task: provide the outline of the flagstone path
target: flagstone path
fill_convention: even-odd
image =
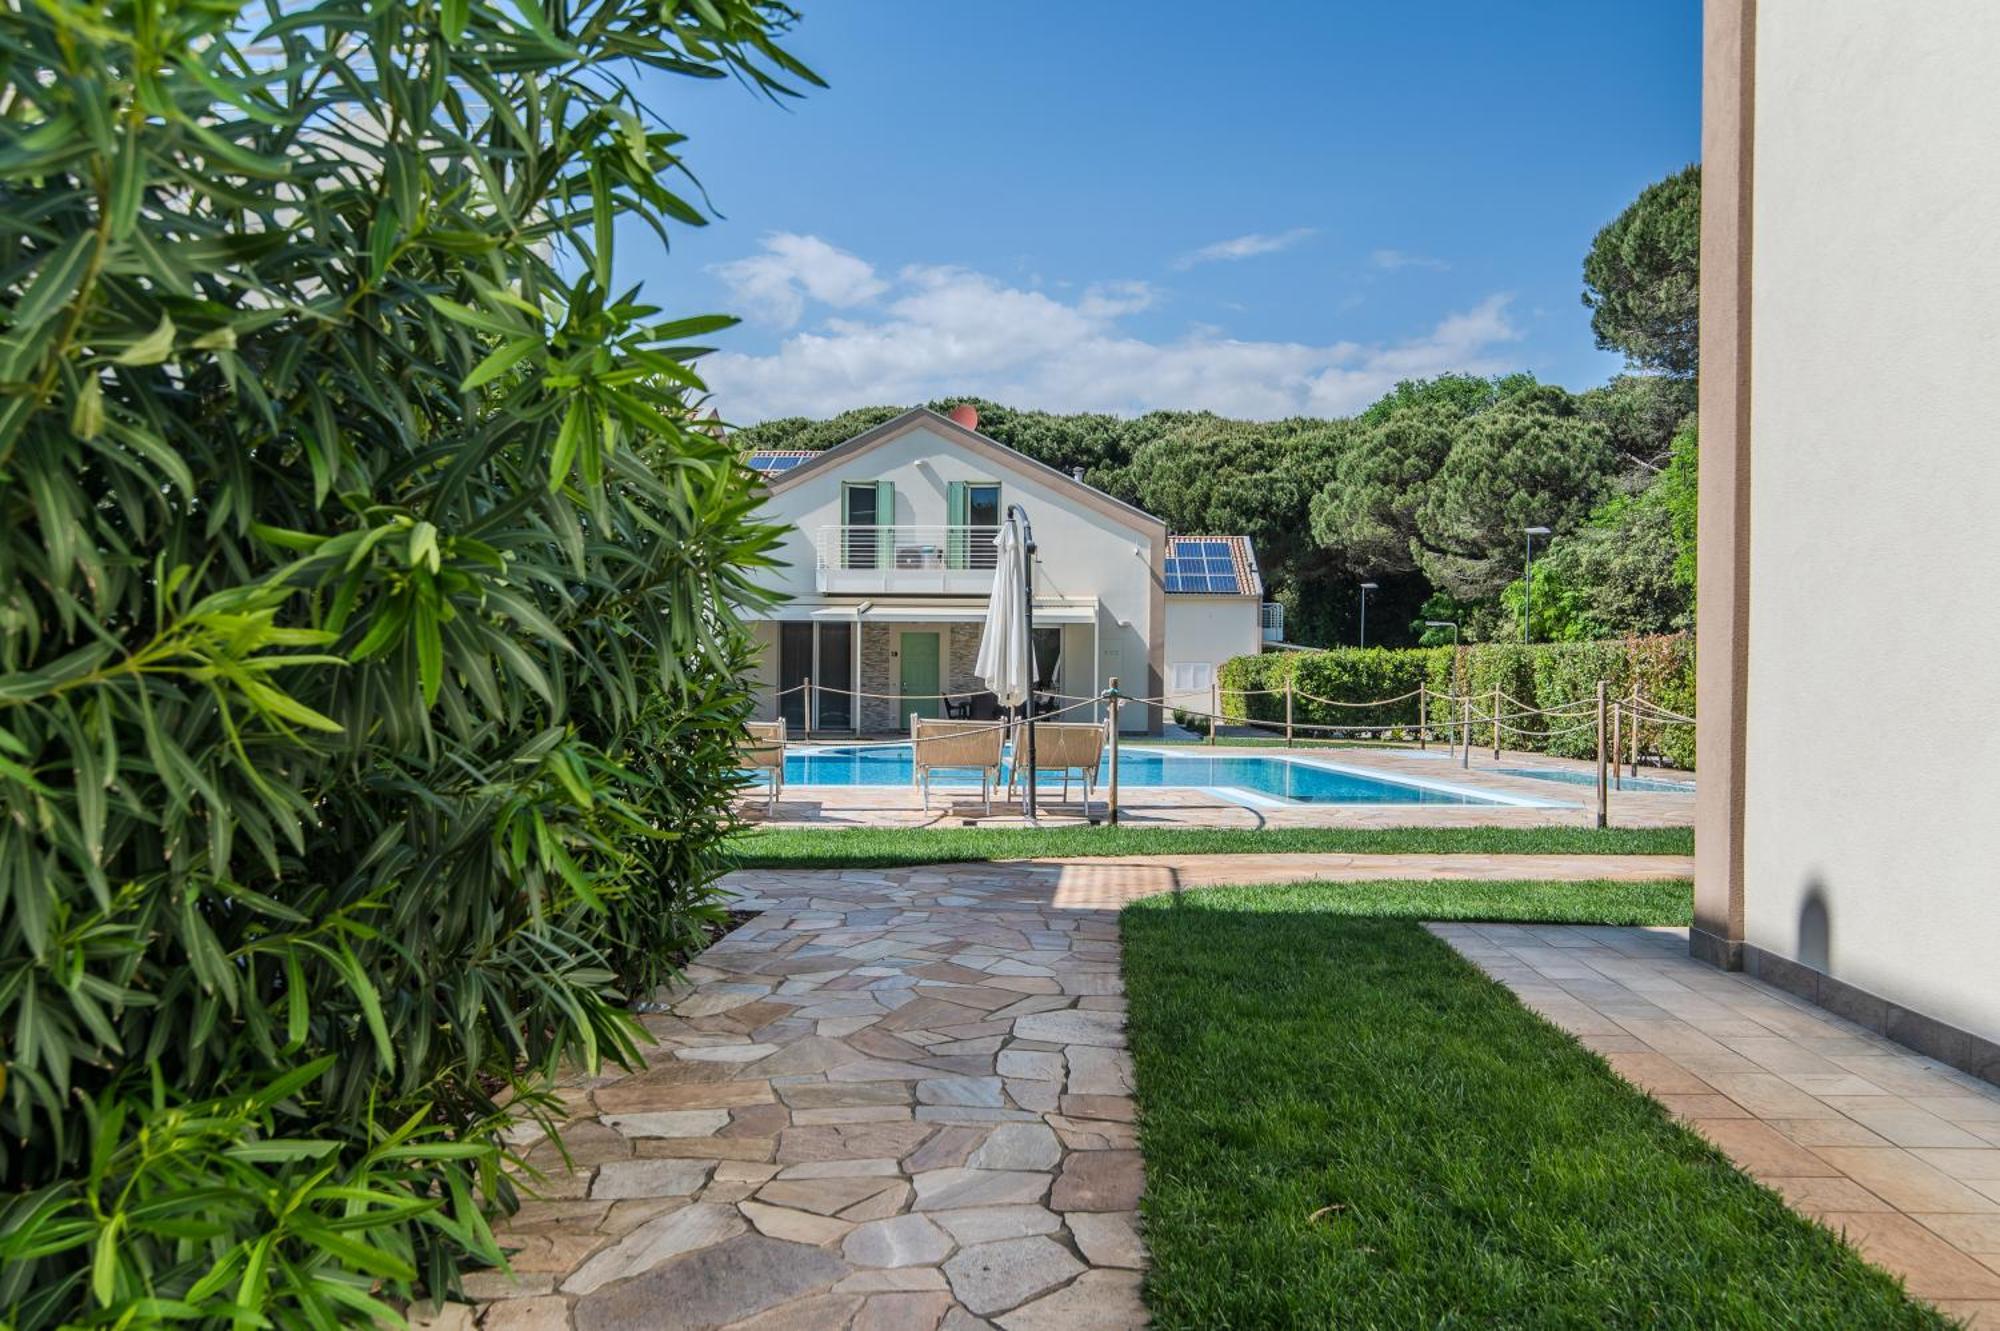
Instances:
[[[734,875],[731,885],[758,916],[705,952],[669,1011],[643,1019],[658,1041],[645,1071],[568,1088],[573,1121],[563,1130],[574,1170],[544,1141],[528,1155],[548,1176],[501,1234],[517,1274],[482,1273],[467,1281],[487,1331],[653,1331],[668,1328],[1075,1331],[1143,1326],[1139,1286],[1145,1255],[1136,1215],[1141,1186],[1114,909],[1056,905],[1056,868],[954,865],[933,869]]]

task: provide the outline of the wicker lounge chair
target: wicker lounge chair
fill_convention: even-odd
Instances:
[[[1063,800],[1068,801],[1071,772],[1079,772],[1083,786],[1086,811],[1098,778],[1106,732],[1104,725],[1089,723],[1060,723],[1038,722],[1035,727],[1036,746],[1035,767],[1037,771],[1061,771],[1063,775]],[[1015,751],[1016,763],[1010,768],[1008,790],[1010,797],[1025,760],[1025,746],[1017,728]]]
[[[986,813],[992,813],[992,789],[998,783],[1002,755],[1003,729],[992,722],[924,718],[913,713],[911,717],[911,731],[913,743],[913,781],[922,787],[925,811],[929,811],[930,775],[935,769],[976,770],[980,772]]]
[[[749,722],[745,724],[745,734],[738,744],[738,763],[745,770],[765,773],[768,789],[768,812],[774,813],[783,784],[787,733],[783,718],[772,722]]]

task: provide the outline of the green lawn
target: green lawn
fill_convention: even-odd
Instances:
[[[1044,829],[1012,828],[932,829],[894,828],[814,829],[762,829],[745,832],[731,844],[738,867],[878,867],[1051,856],[1069,857],[1174,854],[1317,852],[1344,853],[1693,854],[1692,828],[1521,828],[1513,827],[1220,829],[1070,826]]]
[[[1136,903],[1123,913],[1124,955],[1147,1177],[1148,1302],[1158,1328],[1365,1327],[1944,1327],[1949,1323],[1744,1175],[1570,1038],[1532,1014],[1413,921],[1380,914],[1586,919],[1630,921],[1630,898],[1595,885],[1378,884],[1208,890]],[[1686,918],[1683,905],[1658,916],[1662,923]],[[1430,898],[1446,908],[1407,909]]]

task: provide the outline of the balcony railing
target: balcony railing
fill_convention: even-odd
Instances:
[[[997,560],[998,526],[823,526],[815,534],[817,582],[820,592],[898,592],[931,591],[969,593],[989,590]]]
[[[1262,640],[1266,642],[1284,642],[1284,606],[1279,603],[1267,603],[1261,605]]]

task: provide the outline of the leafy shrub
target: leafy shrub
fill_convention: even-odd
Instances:
[[[741,80],[774,93],[807,74],[775,45],[790,11],[754,0],[598,0],[545,8],[348,0],[266,11],[166,0],[145,9],[18,6],[5,21],[0,211],[0,1029],[10,1032],[0,1102],[0,1318],[19,1327],[228,1319],[240,1326],[376,1321],[413,1295],[450,1296],[460,1262],[497,1259],[476,1198],[508,1205],[498,1132],[541,1107],[558,1066],[636,1059],[628,997],[654,985],[710,912],[734,771],[728,743],[744,713],[742,612],[767,603],[755,582],[774,542],[731,447],[694,424],[696,340],[727,319],[672,320],[610,283],[619,221],[699,223],[701,213],[665,188],[680,145],[621,78],[634,69]]]
[[[1294,725],[1380,726],[1414,733],[1418,702],[1414,698],[1374,707],[1332,707],[1313,698],[1357,704],[1400,697],[1427,686],[1430,729],[1434,738],[1462,724],[1462,698],[1469,692],[1474,716],[1472,743],[1491,746],[1495,689],[1501,696],[1505,747],[1573,757],[1595,756],[1594,702],[1597,681],[1606,680],[1613,699],[1629,697],[1634,689],[1649,703],[1680,715],[1694,715],[1694,640],[1686,635],[1545,644],[1489,643],[1460,648],[1360,649],[1273,653],[1233,658],[1219,672],[1227,713],[1276,728],[1283,727],[1287,683],[1292,688]],[[1642,752],[1691,771],[1695,745],[1691,727],[1647,719],[1639,728]],[[1569,712],[1555,717],[1512,715],[1534,709]]]

